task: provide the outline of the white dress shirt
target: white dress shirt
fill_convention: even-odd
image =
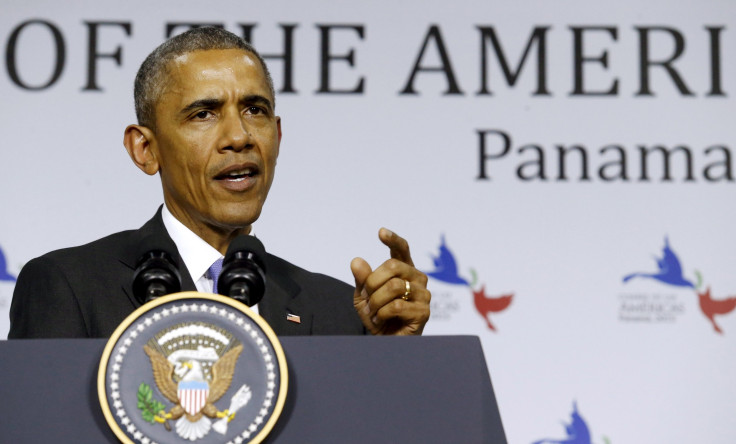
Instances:
[[[182,223],[174,217],[164,204],[162,211],[162,217],[164,225],[169,235],[175,243],[182,260],[190,274],[198,292],[217,293],[213,288],[213,281],[207,272],[210,266],[218,259],[224,257],[221,253],[198,236]],[[258,312],[257,304],[249,308]]]

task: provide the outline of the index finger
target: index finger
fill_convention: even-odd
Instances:
[[[408,243],[406,240],[397,234],[386,228],[381,228],[379,231],[379,238],[390,250],[390,257],[401,261],[408,264],[413,267],[414,265],[411,256]]]

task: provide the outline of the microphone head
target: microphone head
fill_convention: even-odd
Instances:
[[[228,262],[228,258],[232,258],[236,252],[246,252],[250,253],[253,260],[258,262],[258,264],[265,272],[265,261],[266,253],[265,248],[260,240],[253,236],[249,235],[240,235],[231,242],[226,253],[223,263],[224,266]]]
[[[250,306],[257,304],[262,298],[265,291],[266,275],[265,259],[266,255],[264,246],[257,238],[247,235],[241,235],[234,239],[229,246],[223,261],[223,267],[218,282],[217,292],[224,295],[229,296]]]
[[[177,264],[171,252],[175,250],[173,242],[165,236],[148,235],[139,243],[136,255],[137,259],[136,268],[133,278],[133,293],[137,300],[142,304],[163,295],[181,291],[181,279]]]

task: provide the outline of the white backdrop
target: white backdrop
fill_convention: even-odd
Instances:
[[[429,280],[435,303],[427,334],[469,334],[481,337],[510,443],[529,443],[546,439],[601,443],[735,442],[736,311],[715,316],[719,334],[705,315],[719,306],[698,293],[722,301],[736,294],[733,160],[736,102],[736,7],[732,1],[481,1],[267,2],[220,1],[203,8],[200,3],[5,1],[0,8],[0,97],[2,209],[0,244],[8,268],[0,273],[0,336],[6,336],[13,281],[25,262],[48,251],[87,242],[115,231],[142,226],[162,201],[158,179],[145,176],[131,164],[122,146],[123,127],[134,121],[131,82],[144,56],[164,39],[167,22],[211,22],[240,34],[242,24],[256,24],[252,40],[263,54],[284,53],[284,25],[293,25],[293,92],[277,95],[284,134],[275,183],[256,231],[268,250],[304,267],[350,281],[349,261],[358,254],[375,266],[388,256],[376,238],[379,226],[387,226],[409,239],[418,268],[434,272],[442,236],[468,285]],[[88,91],[90,22],[122,22],[127,25],[98,25],[97,53],[119,52],[119,62],[107,56],[96,59],[96,85],[102,90]],[[363,80],[362,93],[321,93],[321,27],[330,27],[329,89],[353,90]],[[475,308],[473,290],[492,298],[513,294],[511,305],[490,314],[491,330]],[[493,29],[509,70],[516,73],[532,35],[536,35],[513,86],[509,85],[488,30],[485,39],[480,28]],[[51,29],[57,29],[65,50],[60,77],[46,88],[26,90],[17,83],[39,87],[49,82],[59,57]],[[670,150],[670,180],[666,180],[662,153],[640,154],[658,145]],[[269,60],[277,89],[283,89],[284,62]],[[588,180],[581,180],[580,151],[587,156]],[[560,173],[558,145],[571,150]],[[577,59],[581,67],[582,94],[575,94]],[[672,253],[657,271],[667,238]],[[624,284],[623,277],[639,271],[660,277],[635,277]],[[575,406],[581,419],[566,431]],[[459,92],[448,94],[450,70]],[[488,66],[484,84],[494,94],[483,94],[483,60]],[[413,94],[402,94],[414,71]],[[672,285],[677,277],[692,282],[692,287]],[[504,133],[509,139],[509,152],[501,157]],[[50,22],[23,26],[29,19]],[[352,64],[340,57],[353,51]]]

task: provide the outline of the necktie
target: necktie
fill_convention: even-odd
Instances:
[[[209,276],[213,282],[213,293],[218,294],[218,281],[220,274],[222,270],[223,258],[219,258],[212,264],[208,270]]]

